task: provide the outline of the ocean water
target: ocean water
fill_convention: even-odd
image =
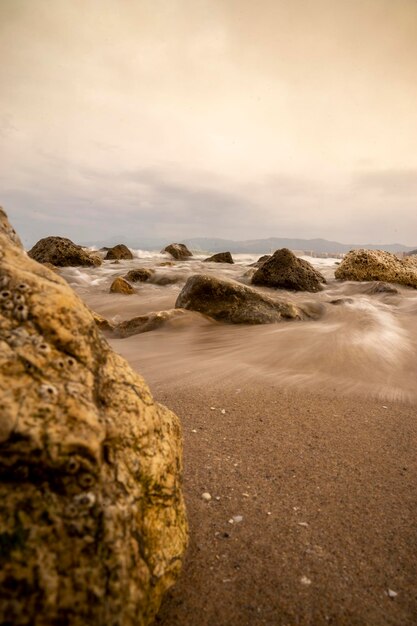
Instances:
[[[334,277],[337,259],[303,257],[321,271],[328,281],[322,292],[315,294],[263,288],[259,290],[273,297],[283,298],[322,311],[319,319],[304,321],[286,321],[275,324],[254,326],[221,324],[192,312],[169,322],[163,328],[122,339],[108,337],[109,343],[139,371],[153,388],[188,385],[191,391],[194,386],[225,382],[235,387],[237,391],[255,380],[269,386],[291,387],[325,392],[372,396],[384,402],[396,401],[417,402],[417,290],[397,286],[398,294],[372,293],[371,283],[337,281]],[[250,284],[250,265],[259,257],[246,254],[234,255],[235,265],[203,263],[204,254],[166,267],[159,264],[172,260],[168,255],[132,249],[135,259],[117,264],[106,261],[98,268],[61,268],[60,273],[92,309],[115,322],[126,320],[146,313],[174,308],[176,299],[188,277],[196,273],[206,273]],[[135,283],[136,294],[128,296],[108,292],[114,278],[138,267],[155,268],[155,283]],[[340,300],[339,305],[331,304],[331,300]]]

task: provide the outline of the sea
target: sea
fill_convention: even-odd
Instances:
[[[296,292],[256,287],[273,298],[285,299],[318,311],[316,319],[250,326],[220,323],[191,311],[155,330],[121,339],[108,335],[107,340],[146,380],[153,390],[188,386],[193,394],[202,386],[226,383],[238,391],[254,382],[282,389],[301,389],[329,394],[351,394],[377,398],[384,402],[400,401],[410,403],[417,403],[417,290],[396,285],[397,293],[374,292],[375,283],[340,281],[333,276],[340,259],[304,257],[325,276],[327,283],[319,293]],[[196,255],[185,261],[173,261],[169,254],[132,249],[134,260],[106,261],[99,267],[86,268],[74,267],[60,268],[59,272],[90,308],[115,323],[152,312],[173,309],[178,296],[188,278],[194,274],[203,273],[250,285],[251,266],[261,255],[233,254],[235,264],[204,263],[205,255]],[[110,285],[115,278],[139,267],[155,269],[154,281],[134,283],[136,293],[132,295],[110,293]]]

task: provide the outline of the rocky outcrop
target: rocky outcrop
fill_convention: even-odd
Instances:
[[[212,276],[197,274],[190,277],[179,295],[175,304],[176,308],[182,308],[200,312],[222,322],[242,324],[259,324],[279,322],[283,319],[302,319],[306,316],[301,308],[290,302],[273,299],[251,288],[231,280],[222,280]]]
[[[134,258],[132,253],[129,249],[125,244],[120,244],[108,249],[104,260],[118,260],[122,259],[130,260]]]
[[[35,245],[28,253],[31,258],[41,263],[50,263],[55,266],[98,266],[102,262],[98,255],[92,253],[78,245],[73,243],[70,239],[62,237],[51,236],[39,240]]]
[[[252,284],[297,291],[301,291],[316,292],[322,290],[322,283],[326,282],[324,276],[305,260],[297,258],[289,249],[284,248],[274,252],[272,256],[263,262],[254,274],[252,278]]]
[[[164,248],[161,253],[168,253],[177,260],[184,260],[194,255],[190,252],[185,244],[172,243]]]
[[[154,401],[144,380],[131,369],[124,359],[112,351],[96,326],[93,317],[80,299],[61,277],[29,258],[2,228],[0,236],[0,623],[18,626],[64,624],[74,626],[119,624],[125,626],[144,626],[151,623],[158,609],[162,595],[177,577],[187,540],[187,529],[181,486],[181,435],[179,419],[171,412]]]
[[[133,282],[145,282],[149,280],[154,275],[155,271],[151,269],[143,268],[138,268],[129,271],[124,277],[126,281]]]
[[[417,288],[417,264],[414,264],[412,257],[400,259],[391,253],[380,250],[373,250],[359,249],[350,251],[344,258],[342,262],[336,270],[335,275],[336,279],[355,281],[382,281],[390,283],[395,283],[411,287]]]
[[[113,281],[110,287],[110,293],[118,293],[128,295],[134,294],[135,290],[129,283],[129,282],[122,277],[116,277]]]
[[[208,258],[204,259],[204,262],[208,262],[225,263],[233,264],[234,262],[232,256],[230,252],[221,252],[215,254]]]

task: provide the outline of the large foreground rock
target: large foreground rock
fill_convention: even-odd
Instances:
[[[73,243],[70,239],[62,237],[51,236],[39,240],[35,245],[28,253],[31,258],[41,263],[50,263],[55,266],[97,266],[102,263],[101,259],[97,256],[78,245]]]
[[[194,255],[190,252],[185,244],[177,243],[172,243],[164,248],[161,252],[166,252],[170,254],[177,260],[183,260]]]
[[[342,280],[361,281],[382,281],[390,283],[395,283],[417,288],[417,263],[414,262],[412,257],[400,259],[391,253],[379,250],[372,250],[360,249],[350,251],[345,257],[335,272],[335,277]]]
[[[233,264],[234,262],[232,256],[230,252],[221,252],[215,254],[208,258],[204,259],[204,262],[209,262],[224,263]]]
[[[324,276],[319,272],[308,262],[295,256],[289,249],[284,248],[274,252],[270,258],[265,260],[254,274],[251,282],[255,285],[261,285],[276,288],[300,291],[316,292],[322,290],[322,283],[326,282]]]
[[[113,352],[96,327],[93,316],[62,278],[30,259],[0,226],[0,624],[18,626],[86,626],[141,626],[151,623],[158,609],[162,595],[177,577],[187,540],[187,529],[181,486],[181,434],[179,420],[172,412],[154,401],[146,384],[119,355]]]
[[[175,304],[176,308],[182,308],[200,312],[222,322],[252,324],[274,323],[286,319],[302,319],[306,316],[301,308],[290,302],[275,300],[251,288],[231,280],[223,280],[207,275],[197,274],[190,277],[179,295]]]
[[[124,244],[120,244],[108,249],[107,253],[104,260],[116,260],[125,259],[130,260],[134,258],[132,253],[128,247]]]

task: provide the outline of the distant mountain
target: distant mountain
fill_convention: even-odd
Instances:
[[[227,251],[238,253],[260,254],[273,252],[277,249],[285,247],[295,250],[318,253],[345,253],[352,249],[364,248],[369,249],[379,249],[391,252],[415,253],[414,247],[396,243],[390,244],[345,244],[320,238],[312,239],[274,238],[239,241],[216,238],[189,238],[178,241],[178,243],[185,243],[191,250],[209,253]],[[128,237],[120,235],[112,237],[103,241],[91,241],[84,244],[89,246],[110,247],[119,243],[123,243],[132,249],[155,250],[160,250],[170,243],[167,239],[153,238]]]
[[[233,253],[270,253],[277,249],[285,247],[294,250],[303,250],[307,252],[311,251],[317,253],[345,253],[352,249],[362,248],[371,249],[379,249],[391,252],[408,252],[412,250],[412,247],[396,243],[390,244],[345,244],[338,242],[321,239],[305,239],[273,238],[243,241],[238,241],[218,239],[200,238],[184,239],[183,241],[190,249],[201,250],[205,252],[219,252],[228,250]]]

